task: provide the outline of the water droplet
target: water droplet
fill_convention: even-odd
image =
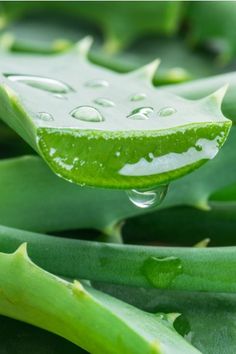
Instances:
[[[169,287],[175,278],[183,272],[182,268],[182,264],[180,259],[176,257],[170,256],[171,257],[160,258],[154,257],[150,257],[147,259],[145,261],[142,268],[144,274],[151,285],[157,288],[161,288],[163,289]]]
[[[91,80],[85,83],[85,86],[92,88],[98,88],[105,87],[109,87],[109,83],[105,80],[97,79],[93,80]]]
[[[5,74],[3,75],[13,82],[17,82],[22,83],[35,88],[50,92],[57,94],[64,94],[69,92],[74,91],[71,87],[64,83],[60,81],[53,79],[39,76],[27,75],[9,74]]]
[[[48,113],[44,112],[39,112],[36,114],[36,118],[44,121],[53,121],[54,119],[52,115]]]
[[[159,112],[159,116],[164,117],[169,116],[177,112],[175,108],[171,107],[166,107],[162,108]]]
[[[131,98],[131,101],[139,101],[143,100],[147,97],[145,93],[136,93],[138,94],[134,94]]]
[[[101,106],[106,107],[113,107],[115,106],[114,102],[111,101],[111,100],[104,98],[98,98],[94,100],[95,103]]]
[[[127,194],[130,201],[136,206],[140,208],[148,208],[158,206],[164,199],[168,190],[168,185],[161,185],[156,188],[152,190],[138,190],[134,189],[127,191]]]
[[[141,108],[134,109],[127,117],[127,118],[137,120],[144,120],[148,119],[153,112],[153,108],[149,107],[139,107]]]
[[[67,99],[67,96],[60,94],[55,94],[53,95],[55,98],[62,99]]]
[[[203,149],[204,148],[200,145],[196,144],[195,147],[196,150],[198,151],[202,151]]]
[[[174,327],[176,331],[188,341],[191,343],[193,333],[192,333],[190,324],[188,319],[182,314],[181,315],[177,317],[173,324]]]
[[[72,117],[73,117],[79,120],[91,122],[100,122],[104,121],[104,119],[100,112],[96,109],[92,107],[88,106],[80,106],[76,108],[71,112]]]

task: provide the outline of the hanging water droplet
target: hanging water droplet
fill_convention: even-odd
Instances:
[[[149,282],[153,286],[157,288],[165,288],[169,286],[173,282],[175,278],[183,272],[182,264],[180,259],[176,257],[170,256],[171,257],[160,258],[154,257],[150,257],[146,259],[143,265],[142,270],[144,274]]]
[[[163,117],[172,115],[173,114],[177,112],[175,108],[171,107],[166,107],[162,108],[159,112],[159,116]]]
[[[76,108],[71,112],[71,116],[79,120],[91,122],[100,122],[104,121],[104,119],[100,112],[96,109],[90,106],[80,106]]]
[[[57,94],[64,94],[69,92],[74,91],[71,87],[64,83],[60,81],[53,79],[40,76],[27,75],[11,74],[5,74],[3,75],[13,82],[17,82],[22,83],[35,88],[50,92]]]
[[[85,85],[86,86],[91,88],[95,88],[108,87],[109,85],[109,84],[106,80],[96,79],[95,80],[91,80],[86,82]]]
[[[161,185],[156,188],[152,190],[138,190],[134,189],[127,191],[127,194],[130,201],[136,206],[140,208],[148,208],[156,206],[160,204],[164,199],[166,195],[168,189],[168,185]]]
[[[115,106],[114,102],[108,99],[104,98],[98,98],[94,100],[95,103],[101,106],[106,107],[113,107]]]
[[[145,93],[136,93],[138,94],[134,94],[131,98],[131,101],[139,101],[143,100],[147,97]]]
[[[54,119],[52,115],[46,112],[39,112],[36,114],[36,118],[44,121],[53,121]]]
[[[153,108],[149,107],[139,107],[141,108],[134,109],[127,117],[127,118],[137,120],[144,120],[148,119],[153,112]]]

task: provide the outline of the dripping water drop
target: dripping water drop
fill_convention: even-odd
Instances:
[[[149,208],[157,206],[163,201],[167,193],[168,189],[168,185],[161,185],[156,188],[151,190],[138,190],[134,189],[127,191],[127,193],[128,197],[131,202],[131,203],[140,208]]]

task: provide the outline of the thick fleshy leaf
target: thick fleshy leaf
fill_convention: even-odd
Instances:
[[[225,87],[208,96],[197,101],[186,100],[154,88],[150,81],[158,65],[157,61],[130,74],[122,75],[94,66],[85,58],[90,42],[87,38],[78,45],[78,53],[75,49],[68,53],[50,57],[39,57],[3,55],[0,62],[3,75],[0,93],[2,102],[0,113],[2,119],[19,133],[44,158],[55,173],[72,182],[94,186],[129,189],[149,187],[168,182],[189,172],[215,156],[225,140],[231,124],[222,114],[220,108],[225,91]]]
[[[102,32],[102,35],[105,39],[105,46],[107,51],[114,52],[119,50],[128,45],[141,36],[149,34],[161,34],[169,35],[173,34],[178,30],[180,20],[182,16],[182,4],[172,1],[167,2],[145,3],[139,2],[134,7],[132,3],[106,2],[99,4],[92,2],[85,3],[77,2],[71,3],[69,7],[66,2],[60,2],[53,4],[47,2],[27,3],[21,1],[15,6],[9,2],[3,5],[2,14],[3,22],[7,23],[14,19],[24,18],[27,13],[39,17],[51,17],[55,20],[58,16],[61,22],[66,18],[71,22],[75,21],[75,23],[80,25],[86,23],[91,25]]]
[[[94,354],[104,353],[115,354],[123,353],[136,354],[181,354],[200,353],[177,333],[168,319],[168,315],[151,314],[144,312],[94,289],[88,286],[84,287],[79,281],[68,282],[45,271],[34,264],[28,257],[25,244],[23,244],[12,254],[0,253],[0,283],[1,287],[0,298],[0,313],[4,315],[30,323],[55,333],[67,339]]]
[[[236,247],[214,248],[203,248],[197,247],[193,248],[169,247],[154,247],[119,245],[106,243],[67,239],[33,233],[1,226],[0,233],[1,247],[4,252],[11,252],[23,242],[28,242],[30,255],[34,261],[48,271],[67,278],[77,278],[108,282],[116,284],[180,290],[216,292],[236,292],[236,278],[234,270],[236,265],[235,255]]]
[[[0,189],[1,193],[0,206],[0,224],[35,231],[48,232],[70,230],[81,228],[92,228],[109,232],[113,232],[111,226],[130,217],[148,212],[149,209],[136,208],[130,202],[124,191],[97,189],[77,186],[66,182],[56,177],[38,157],[23,157],[23,158],[4,160],[0,162]],[[236,129],[233,127],[226,145],[215,159],[204,166],[193,174],[171,184],[165,201],[157,209],[186,205],[206,209],[211,208],[213,201],[208,202],[212,195],[226,187],[234,184],[236,172],[235,162],[235,145]],[[149,228],[150,236],[156,233],[159,219],[157,213],[147,218],[147,222],[153,218]],[[130,229],[134,237],[140,234],[142,220],[134,225],[140,225],[140,230]],[[199,235],[199,238],[204,238],[212,235]],[[160,214],[160,228],[162,218]],[[170,228],[170,224],[166,229]]]
[[[207,46],[214,51],[219,54],[220,58],[219,58],[223,63],[230,60],[235,56],[236,50],[233,27],[236,19],[236,5],[234,1],[228,1],[224,2],[218,1],[213,1],[209,3],[203,2],[190,3],[188,7],[187,16],[189,23],[189,37],[192,42],[193,43]]]
[[[97,284],[98,288],[131,304],[147,311],[153,312],[160,311],[176,311],[182,314],[174,323],[174,327],[188,340],[204,354],[234,354],[236,350],[236,298],[234,294],[229,295],[224,294],[184,292],[172,292],[143,289],[120,287],[112,285]]]

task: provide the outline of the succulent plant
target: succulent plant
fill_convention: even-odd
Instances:
[[[234,236],[236,224],[235,109],[235,72],[228,72],[234,65],[235,52],[233,32],[236,7],[234,3],[178,2],[136,3],[48,3],[4,2],[0,11],[1,36],[0,41],[0,116],[3,121],[0,125],[0,281],[0,352],[12,354],[31,352],[39,354],[92,353],[144,353],[175,354],[179,353],[234,354],[236,349],[235,289],[236,285]],[[93,34],[96,41],[90,51],[91,37],[80,40],[85,34]],[[10,334],[16,338],[10,343]]]

